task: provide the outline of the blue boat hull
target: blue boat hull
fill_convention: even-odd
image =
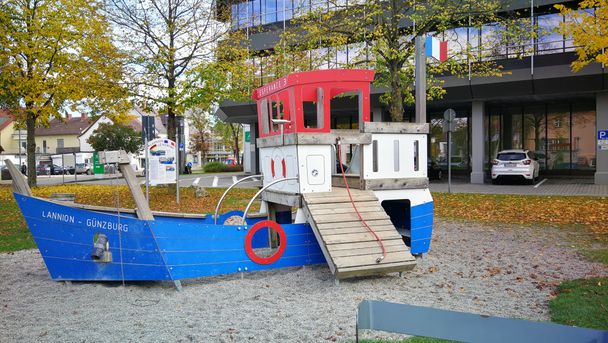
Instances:
[[[310,226],[306,224],[281,224],[285,237],[285,249],[279,259],[269,264],[260,264],[251,260],[245,250],[246,235],[252,226],[214,225],[209,216],[205,219],[194,219],[158,217],[153,221],[140,220],[129,214],[112,214],[75,208],[14,193],[16,199],[53,280],[96,280],[100,281],[139,280],[174,280],[306,265],[326,263],[325,259]],[[107,236],[112,258],[110,262],[100,262],[91,257],[96,234],[103,234]],[[261,234],[255,234],[251,245],[254,249],[267,246],[267,240]]]

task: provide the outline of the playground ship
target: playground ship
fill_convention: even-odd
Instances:
[[[259,151],[263,185],[244,210],[221,214],[217,211],[226,194],[239,183],[255,176],[248,177],[234,183],[219,200],[215,213],[206,215],[151,212],[126,158],[119,154],[108,154],[105,162],[118,164],[138,206],[135,210],[73,204],[34,197],[25,180],[11,162],[6,161],[13,178],[14,195],[53,280],[173,280],[179,289],[181,279],[326,263],[337,280],[356,276],[407,271],[417,264],[414,256],[428,252],[433,225],[433,202],[428,188],[427,167],[427,144],[428,124],[371,122],[369,105],[370,85],[375,73],[367,70],[323,70],[290,74],[254,91],[253,98],[257,101],[259,125]],[[332,99],[347,97],[358,102],[358,130],[330,130]],[[250,214],[249,210],[257,198],[262,200],[261,213]],[[240,217],[240,225],[228,224],[227,218]]]

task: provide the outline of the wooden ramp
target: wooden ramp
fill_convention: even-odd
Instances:
[[[391,222],[389,217],[381,206],[372,191],[366,190],[351,189],[353,200],[366,223],[371,227],[382,240],[387,252],[386,259],[376,264],[376,259],[382,255],[382,250],[376,239],[361,222],[352,205],[347,192],[345,188],[333,187],[332,192],[303,194],[303,208],[331,270],[337,279],[341,279],[358,276],[399,272],[410,270],[415,266],[416,262],[409,249],[404,243],[401,236]]]

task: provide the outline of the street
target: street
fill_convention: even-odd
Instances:
[[[103,179],[96,178],[94,175],[88,175],[83,174],[79,175],[38,175],[37,182],[39,186],[67,184],[99,184],[103,185],[120,184],[126,184],[119,173],[111,175],[106,174]],[[232,172],[227,174],[194,174],[180,175],[179,180],[180,187],[202,186],[207,188],[212,187],[224,188],[228,187],[238,180],[249,176],[243,173],[232,174]],[[261,177],[243,182],[237,186],[246,188],[253,187],[259,187],[261,184]],[[141,184],[145,184],[145,176],[138,176],[138,179]],[[11,180],[2,180],[1,184],[10,184]]]

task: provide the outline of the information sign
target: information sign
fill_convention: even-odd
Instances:
[[[174,141],[166,139],[156,139],[148,142],[148,153],[149,159],[148,163],[150,171],[149,172],[149,181],[151,185],[162,184],[176,183],[176,173],[177,169],[176,162],[176,145]]]

